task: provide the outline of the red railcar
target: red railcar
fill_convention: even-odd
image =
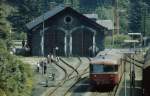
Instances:
[[[114,52],[103,51],[105,52],[100,52],[97,56],[91,59],[90,66],[90,84],[95,87],[100,87],[104,85],[108,85],[113,87],[117,84],[118,84],[124,71],[124,61],[122,60],[123,58],[123,54],[122,54],[118,52],[112,51]]]

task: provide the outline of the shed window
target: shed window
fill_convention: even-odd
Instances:
[[[64,19],[65,24],[69,24],[72,23],[73,18],[70,16],[66,16]]]

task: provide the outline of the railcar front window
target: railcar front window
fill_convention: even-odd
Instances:
[[[104,65],[96,64],[92,64],[90,69],[92,73],[96,73],[109,72],[116,72],[118,70],[118,66],[116,65]]]
[[[104,72],[113,72],[114,71],[114,67],[112,66],[106,66],[105,64],[104,68]]]
[[[93,68],[91,68],[92,70],[91,69],[92,73],[99,73],[103,72],[103,65],[96,65],[98,64],[90,66]]]

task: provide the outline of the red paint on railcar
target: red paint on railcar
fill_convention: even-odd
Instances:
[[[113,86],[113,87],[118,84],[119,84],[120,81],[124,71],[124,62],[122,61],[123,55],[123,54],[114,53],[110,53],[107,55],[102,55],[98,56],[95,58],[91,59],[90,66],[90,82],[91,86],[94,86],[99,87],[107,85],[108,86]]]
[[[93,81],[97,82],[98,85],[106,85],[104,84],[110,85],[114,85],[118,84],[119,79],[118,81],[118,75],[116,74],[90,74],[90,80]]]

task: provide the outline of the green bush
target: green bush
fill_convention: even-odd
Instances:
[[[106,36],[105,39],[105,43],[104,41],[105,45],[105,48],[111,48],[112,46],[112,37],[110,36]]]
[[[32,88],[32,76],[33,78],[32,73],[31,67],[27,64],[24,64],[24,63],[16,59],[16,57],[9,54],[6,49],[7,49],[5,44],[3,44],[3,41],[2,43],[0,39],[0,96],[2,95],[3,96],[30,96]]]
[[[129,40],[131,38],[127,35],[124,35],[120,34],[118,35],[114,35],[114,45],[116,46],[113,46],[119,48],[117,47],[121,48],[124,47],[124,43],[125,45],[124,40]]]
[[[7,51],[7,45],[6,47],[5,41],[0,39],[0,51]]]
[[[127,35],[119,34],[120,35],[115,35],[112,37],[113,36],[109,36],[105,37],[105,48],[112,48],[110,47],[117,48],[121,48],[128,45],[125,45],[124,40],[130,39],[131,38]],[[114,45],[112,45],[113,43],[113,39],[114,41]]]
[[[1,89],[0,90],[0,96],[6,96],[5,92]]]

